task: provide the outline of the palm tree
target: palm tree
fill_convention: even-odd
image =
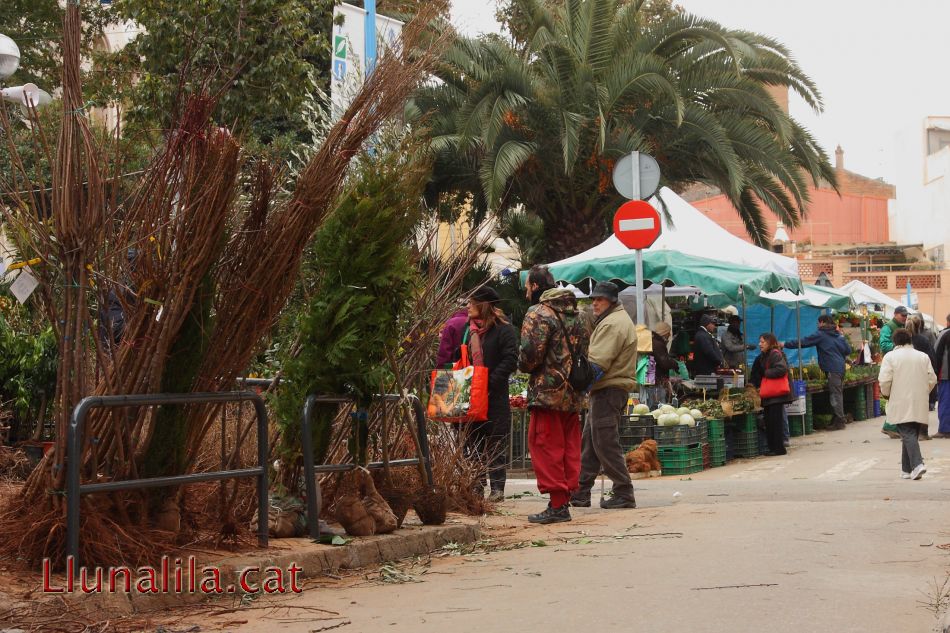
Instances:
[[[615,160],[632,151],[650,152],[660,162],[664,184],[679,190],[695,182],[715,186],[731,199],[753,240],[761,244],[768,240],[762,211],[768,209],[789,226],[797,226],[807,213],[808,181],[836,183],[828,157],[804,128],[784,112],[767,91],[770,86],[784,86],[800,95],[817,112],[822,106],[819,92],[781,44],[760,34],[729,30],[712,21],[680,12],[656,18],[643,9],[643,0],[516,0],[519,15],[528,16],[524,42],[508,42],[497,36],[460,40],[445,54],[438,81],[418,92],[406,113],[427,128],[437,158],[429,194],[434,197],[448,193],[469,197],[478,217],[492,211],[503,217],[519,204],[543,221],[547,260],[575,254],[600,242],[608,232],[608,220],[623,199],[614,191],[610,176]]]

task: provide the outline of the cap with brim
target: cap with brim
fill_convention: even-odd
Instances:
[[[711,323],[715,323],[715,319],[712,315],[704,314],[700,320],[700,325],[705,326]]]
[[[906,307],[902,306],[897,306],[894,310],[894,314],[901,314],[906,315],[908,314],[908,310]]]

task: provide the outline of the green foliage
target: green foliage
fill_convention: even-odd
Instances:
[[[96,57],[102,81],[96,91],[102,101],[125,95],[128,101],[127,122],[134,130],[166,126],[174,113],[182,87],[188,91],[201,88],[222,95],[214,120],[237,130],[245,136],[268,143],[283,135],[295,138],[302,128],[301,117],[305,98],[314,88],[310,78],[317,77],[318,86],[326,90],[329,73],[329,38],[333,0],[201,0],[187,3],[173,0],[116,0],[113,7],[117,16],[138,23],[144,29],[126,48],[112,55]]]
[[[20,67],[15,74],[4,82],[8,85],[18,85],[30,82],[52,94],[54,90],[61,85],[61,45],[65,3],[58,0],[4,0],[0,5],[0,32],[14,40],[21,53]],[[109,12],[99,0],[78,0],[83,18],[83,29],[81,44],[83,55],[88,57],[109,19]]]
[[[428,128],[436,161],[426,198],[433,200],[451,194],[471,197],[476,218],[492,211],[503,217],[521,205],[544,223],[544,260],[566,257],[599,243],[609,232],[609,218],[624,199],[612,188],[611,175],[616,159],[632,151],[648,152],[658,158],[665,185],[677,190],[698,182],[719,188],[737,208],[750,236],[760,243],[769,239],[762,211],[769,210],[789,226],[796,226],[805,215],[809,180],[836,182],[828,158],[809,133],[779,107],[768,91],[773,86],[789,87],[816,110],[822,109],[819,92],[781,43],[762,35],[725,28],[715,22],[681,12],[660,1],[650,4],[612,0],[512,0],[509,6],[513,43],[496,36],[458,40],[445,54],[438,82],[421,89],[407,110],[411,118]]]
[[[162,380],[161,393],[188,393],[193,389],[193,385],[202,361],[206,354],[210,335],[212,330],[213,280],[210,273],[203,278],[193,304],[171,349]],[[143,465],[144,476],[151,477],[182,474],[186,465],[187,435],[187,415],[183,407],[163,406],[156,412],[155,427]],[[174,489],[159,489],[159,493],[151,495],[153,504],[158,504],[166,492]]]
[[[9,122],[8,126],[0,125],[0,200],[11,191],[22,191],[32,188],[50,188],[52,181],[50,162],[54,159],[62,122],[62,101],[58,99],[37,111],[37,119],[33,124],[20,114],[20,108],[9,104],[0,104]],[[94,124],[91,128],[96,146],[101,150],[98,157],[104,173],[108,176],[136,172],[144,167],[149,157],[150,146],[137,137],[114,138],[101,126]],[[128,178],[118,178],[110,181],[111,186],[124,187],[132,185]]]
[[[526,46],[531,33],[531,16],[527,11],[527,7],[521,2],[509,0],[505,2],[499,2],[495,15],[496,19],[520,49]],[[664,21],[684,12],[683,7],[673,4],[672,0],[620,0],[619,5],[640,4],[640,13],[645,21],[656,24]],[[566,0],[549,0],[548,5],[552,7],[563,7]]]
[[[28,307],[22,306],[10,295],[7,283],[0,290],[0,404],[14,413],[14,426],[18,427],[21,438],[28,432],[30,426],[35,423],[41,424],[45,421],[39,418],[44,401],[51,403],[56,385],[58,357],[56,337],[51,327]],[[47,418],[52,414],[51,405],[44,413]]]
[[[285,357],[281,365],[289,383],[281,390],[277,405],[285,456],[295,454],[299,438],[299,418],[307,394],[349,394],[362,406],[390,380],[386,355],[397,353],[405,309],[420,281],[412,255],[414,231],[422,215],[419,201],[422,185],[419,169],[408,163],[407,153],[377,151],[377,157],[363,158],[354,183],[316,235],[305,264],[302,283],[307,297],[298,313],[290,317],[292,328],[299,334],[300,350],[294,357]],[[335,407],[318,409],[314,433],[316,459],[324,459]],[[365,450],[365,436],[354,449],[357,456]],[[362,437],[359,427],[353,437]]]

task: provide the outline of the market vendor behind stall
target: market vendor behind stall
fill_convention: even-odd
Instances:
[[[712,334],[717,328],[716,320],[712,315],[704,314],[700,320],[700,326],[694,338],[693,350],[693,375],[709,375],[713,373],[724,365],[724,358],[718,342]]]

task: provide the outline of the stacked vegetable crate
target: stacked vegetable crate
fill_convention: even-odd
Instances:
[[[675,425],[669,426],[657,425],[653,427],[654,434],[653,437],[657,442],[658,446],[684,446],[696,443],[706,443],[708,436],[706,420],[701,419],[696,421],[696,425],[691,427],[686,425]]]
[[[724,466],[726,462],[726,448],[724,420],[720,419],[708,419],[707,424],[708,442],[710,458],[710,467],[715,467]]]
[[[804,422],[805,426],[804,431],[805,435],[814,433],[814,414],[812,400],[812,393],[806,393],[806,413],[804,417]]]
[[[645,440],[654,438],[656,425],[656,421],[652,415],[631,414],[623,416],[619,429],[621,446],[625,452],[632,450]]]
[[[755,457],[759,455],[759,436],[757,426],[757,416],[753,411],[739,416],[733,416],[736,426],[735,443],[734,452],[736,457]]]
[[[792,437],[799,437],[805,434],[806,424],[806,416],[802,415],[788,415],[789,429],[789,435]]]
[[[703,455],[702,444],[696,443],[684,446],[659,446],[658,451],[658,456],[662,466],[663,475],[691,474],[703,471]]]
[[[850,389],[846,389],[844,394],[845,408],[852,414],[854,421],[863,421],[867,419],[867,403],[866,390],[864,384]]]
[[[663,474],[690,474],[702,471],[704,467],[704,455],[703,448],[709,435],[705,420],[697,420],[695,426],[680,425],[664,426],[658,425],[654,427],[654,437],[658,445],[658,457],[661,463]]]

